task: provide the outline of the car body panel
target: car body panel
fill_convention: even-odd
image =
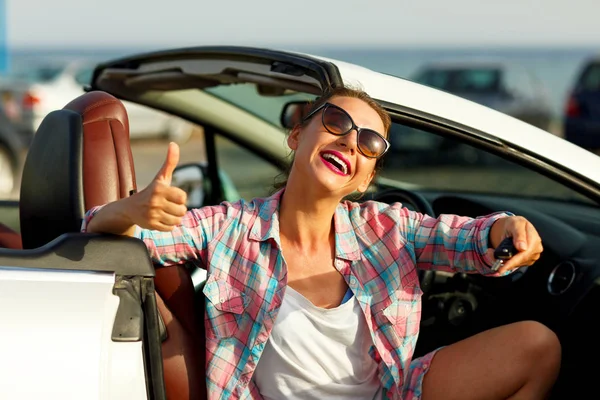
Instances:
[[[3,323],[0,353],[5,360],[11,360],[11,363],[0,363],[0,398],[37,399],[41,398],[66,399],[147,399],[141,342],[115,342],[110,339],[120,298],[113,294],[115,274],[79,271],[41,270],[0,267],[0,319],[11,323]],[[67,379],[57,379],[56,370]],[[36,377],[33,385],[30,377]]]

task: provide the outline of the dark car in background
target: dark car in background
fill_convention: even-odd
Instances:
[[[575,81],[572,91],[567,99],[565,107],[564,126],[564,135],[567,140],[584,148],[598,152],[600,149],[600,55],[585,62]]]
[[[420,68],[411,80],[451,93],[499,111],[545,130],[550,131],[553,116],[553,112],[545,89],[533,74],[522,66],[499,60],[466,59],[464,60],[439,62],[427,64]]]
[[[464,59],[456,61],[447,61],[424,64],[409,80],[456,95],[493,109],[547,131],[551,131],[554,114],[544,87],[537,81],[536,77],[523,67],[502,61],[486,59]],[[391,150],[395,157],[389,157],[389,163],[408,165],[445,165],[449,167],[460,165],[505,165],[499,158],[487,153],[481,152],[469,146],[432,135],[425,136],[417,129],[403,126],[394,128]]]

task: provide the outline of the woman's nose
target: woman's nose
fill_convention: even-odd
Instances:
[[[357,134],[355,130],[353,130],[350,132],[342,136],[339,136],[337,142],[340,146],[348,148],[350,152],[353,156],[356,150],[357,140]]]

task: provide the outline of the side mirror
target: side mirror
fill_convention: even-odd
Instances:
[[[204,187],[204,175],[202,167],[200,164],[185,164],[174,168],[171,185],[177,187],[187,192],[187,208],[200,208],[204,203],[205,192]]]
[[[282,112],[280,117],[280,121],[282,126],[287,129],[291,129],[297,124],[301,122],[308,112],[310,108],[310,101],[294,101],[288,103],[283,107]]]

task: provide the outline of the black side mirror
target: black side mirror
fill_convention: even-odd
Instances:
[[[287,129],[291,129],[295,126],[302,121],[302,120],[307,114],[310,108],[310,101],[293,101],[288,103],[283,107],[282,112],[280,117],[280,121],[282,126]]]
[[[188,196],[187,199],[187,204],[188,208],[200,208],[204,203],[205,194],[204,185],[204,174],[201,164],[186,164],[176,167],[173,173],[172,182],[172,186],[178,187],[186,192]]]

